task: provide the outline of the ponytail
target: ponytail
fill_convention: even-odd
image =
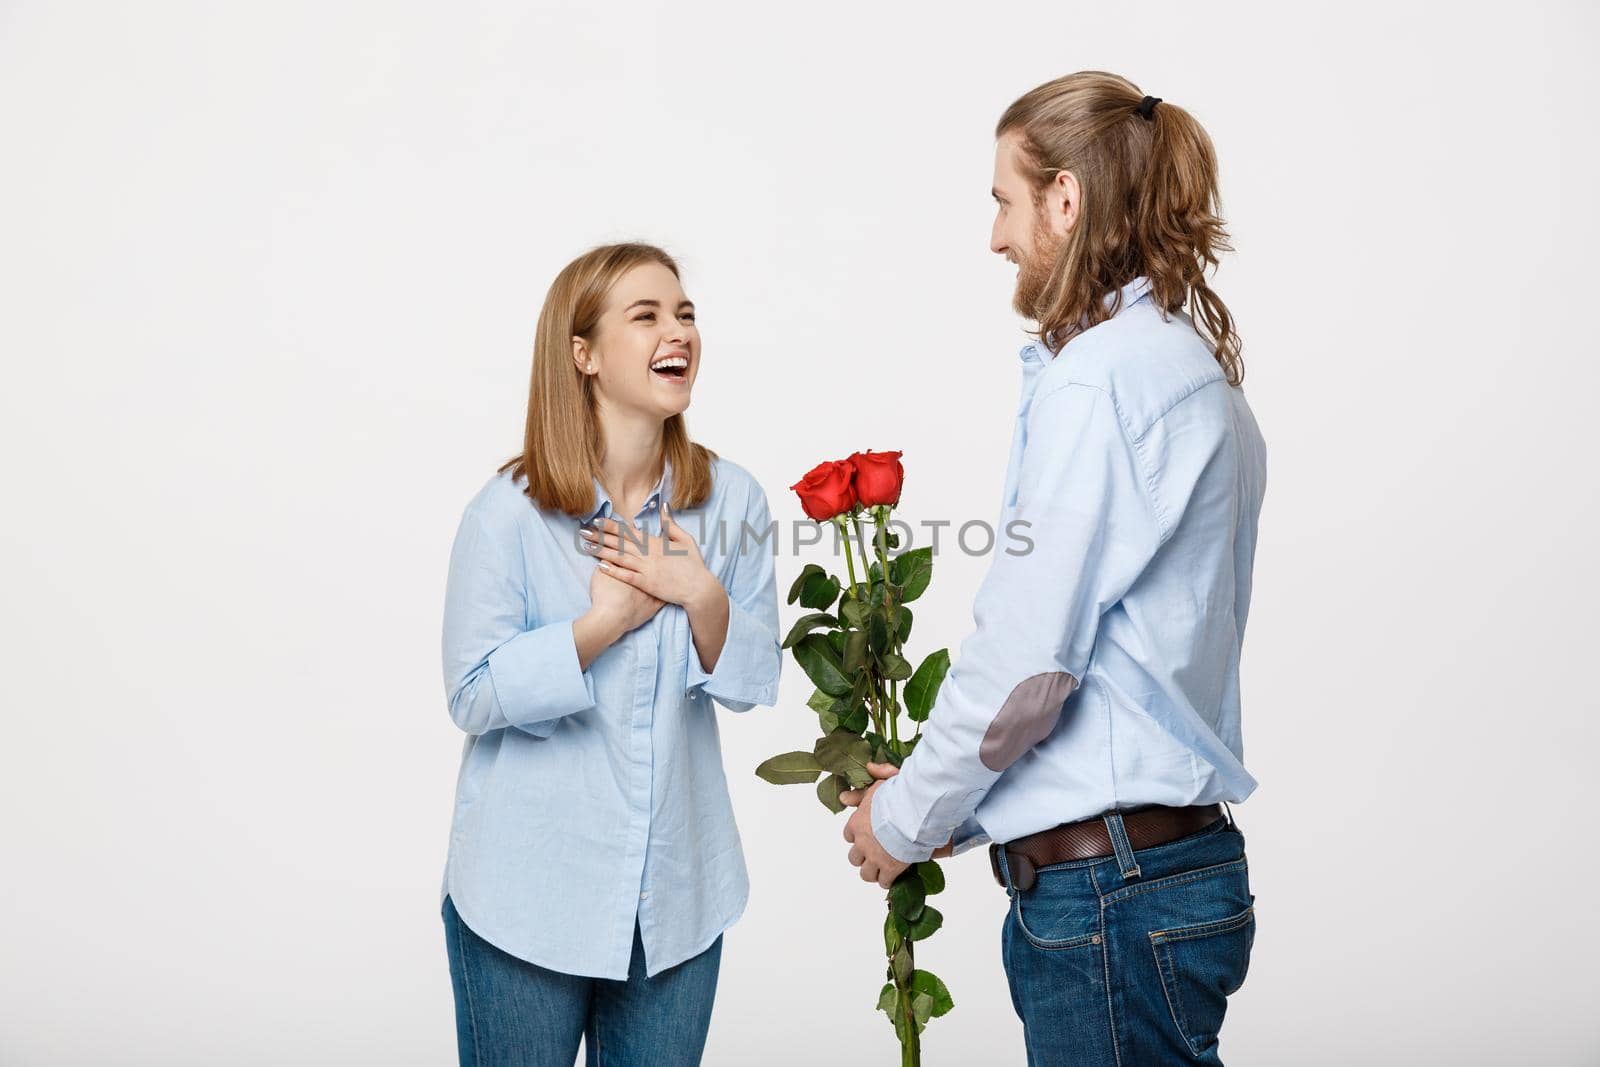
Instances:
[[[1208,134],[1187,111],[1142,93],[1128,80],[1106,72],[1088,71],[1068,75],[1030,91],[1009,107],[996,128],[996,138],[1017,131],[1035,189],[1041,191],[1060,170],[1073,171],[1084,193],[1079,220],[1066,239],[1035,312],[1039,336],[1059,344],[1116,313],[1105,301],[1138,275],[1149,279],[1151,298],[1165,315],[1185,306],[1231,385],[1241,384],[1244,371],[1239,338],[1229,309],[1205,280],[1206,271],[1216,269],[1221,253],[1232,251],[1220,213],[1216,155]]]

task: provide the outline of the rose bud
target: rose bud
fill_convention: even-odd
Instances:
[[[855,469],[855,486],[859,502],[865,506],[884,505],[895,506],[899,501],[905,472],[900,461],[902,451],[876,452],[869,450],[865,453],[856,452],[849,459]]]
[[[828,460],[820,463],[790,488],[796,492],[806,515],[817,522],[825,521],[852,509],[857,501],[853,485],[854,467],[849,461]]]

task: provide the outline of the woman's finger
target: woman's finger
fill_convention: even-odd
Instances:
[[[881,780],[893,777],[898,774],[900,768],[892,764],[869,762],[867,768],[874,778]]]

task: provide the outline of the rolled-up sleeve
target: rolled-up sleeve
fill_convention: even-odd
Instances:
[[[442,637],[444,680],[450,716],[459,728],[472,735],[512,727],[540,738],[549,737],[562,717],[595,706],[593,678],[580,668],[570,618],[525,629],[528,599],[519,533],[514,520],[486,518],[470,507],[458,528],[449,564]]]
[[[729,560],[730,572],[725,582],[729,613],[727,633],[713,671],[705,672],[691,640],[687,658],[686,691],[700,689],[728,709],[741,713],[759,705],[770,706],[776,703],[782,656],[775,579],[774,545],[769,507],[763,490],[752,483],[741,530],[728,529],[727,536],[734,544]]]
[[[979,840],[968,819],[1004,770],[1052,733],[1091,656],[1101,615],[1117,603],[1145,568],[1165,537],[1147,466],[1108,395],[1098,388],[1067,382],[1031,402],[1015,502],[1004,509],[1002,530],[1016,530],[1017,542],[1002,537],[974,603],[974,626],[940,687],[918,743],[898,775],[884,782],[873,797],[873,830],[885,850],[906,863],[924,860],[959,828],[960,844],[970,847]]]

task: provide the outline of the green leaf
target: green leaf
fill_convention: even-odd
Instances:
[[[807,581],[814,575],[826,574],[823,568],[816,564],[810,563],[805,565],[790,587],[787,598],[787,604],[793,604],[798,599]]]
[[[820,626],[826,626],[830,628],[836,628],[840,625],[838,620],[833,616],[824,612],[815,612],[804,615],[795,622],[782,644],[781,648],[789,648],[810,632]]]
[[[836,630],[829,632],[825,635],[828,645],[841,660],[844,652],[846,638],[847,634],[843,631]]]
[[[950,661],[948,649],[940,649],[926,657],[906,685],[904,695],[908,716],[912,721],[921,722],[928,718],[938,691],[949,669]]]
[[[899,609],[897,632],[897,640],[903,646],[908,639],[911,632],[913,621],[913,615],[910,608],[902,605]]]
[[[886,526],[884,533],[885,543],[887,548],[892,550],[898,548],[900,543],[900,539],[893,529]]]
[[[861,734],[867,727],[869,723],[869,717],[867,709],[862,705],[854,705],[846,714],[834,718],[835,725],[833,730],[844,730],[856,734]]]
[[[938,863],[932,860],[921,862],[915,865],[916,872],[923,882],[927,896],[931,896],[944,891],[946,880],[944,874]]]
[[[931,578],[932,562],[932,547],[928,546],[909,550],[895,557],[891,563],[891,580],[903,590],[899,600],[903,603],[908,603],[918,598],[926,589]]]
[[[817,781],[817,795],[820,802],[834,814],[842,812],[845,806],[838,797],[845,787],[845,781],[837,774],[830,774]]]
[[[897,951],[904,940],[904,935],[893,921],[895,917],[892,912],[886,915],[884,927],[884,937],[886,954],[891,956]]]
[[[831,709],[837,698],[817,688],[807,700],[807,706],[820,714]]]
[[[824,635],[814,633],[806,636],[793,647],[793,655],[812,682],[824,692],[834,696],[841,696],[851,691],[852,683],[843,671],[842,664]]]
[[[860,788],[870,784],[873,780],[866,766],[871,754],[869,745],[862,737],[840,728],[817,742],[814,754],[820,767],[839,775],[847,781],[851,788]]]
[[[802,606],[819,610],[826,610],[832,606],[840,591],[840,584],[837,579],[823,572],[811,575],[805,582],[799,595],[799,600]]]
[[[898,1002],[898,995],[895,985],[891,982],[884,985],[881,991],[877,1006],[877,1010],[883,1011],[889,1014],[891,1018],[895,1016]]]
[[[894,912],[902,916],[910,923],[915,923],[922,915],[925,905],[925,889],[920,879],[913,873],[909,872],[900,877],[892,886],[889,895],[889,903]]]
[[[853,676],[860,672],[865,665],[868,646],[868,634],[859,630],[853,630],[847,634],[842,661],[844,672],[848,675]]]
[[[890,963],[891,972],[896,982],[902,984],[906,982],[913,971],[913,962],[909,947],[904,942],[894,954]]]
[[[870,605],[858,599],[850,599],[841,604],[840,614],[846,624],[852,628],[857,629],[863,628],[871,611]]]
[[[888,623],[881,613],[873,612],[868,621],[867,633],[871,649],[876,654],[881,655],[889,649],[890,641]]]
[[[823,768],[814,753],[796,751],[773,757],[760,764],[755,773],[767,782],[778,785],[808,783],[815,781]]]
[[[935,1005],[934,997],[926,993],[918,992],[912,996],[912,1008],[914,1016],[919,1025],[928,1023]]]
[[[933,999],[932,1017],[941,1017],[953,1008],[953,999],[942,981],[931,972],[923,970],[915,970],[911,977],[910,984],[911,990],[926,994]]]
[[[908,923],[908,928],[904,936],[907,940],[920,941],[930,937],[942,927],[943,917],[939,910],[930,905],[925,905],[921,916],[914,922]]]
[[[903,681],[913,677],[913,671],[911,665],[903,658],[894,652],[886,652],[878,657],[882,668],[884,677],[890,680]]]

